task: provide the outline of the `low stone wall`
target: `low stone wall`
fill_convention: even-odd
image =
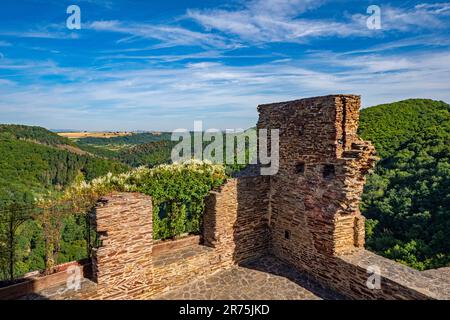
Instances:
[[[441,279],[447,282],[450,280],[450,267],[445,267],[441,268],[423,271],[422,273],[425,277],[429,277],[434,278]]]
[[[153,256],[153,275],[152,294],[162,293],[180,286],[199,278],[207,276],[225,268],[224,264],[218,257],[214,249],[201,245],[192,246],[181,248]]]
[[[353,296],[357,298],[380,299],[450,299],[450,278],[443,279],[436,275],[427,275],[427,273],[419,271],[375,254],[364,249],[360,249],[350,255],[340,256],[336,258],[341,266],[341,270],[346,270],[345,275],[345,279],[348,283],[346,292],[353,292]],[[369,275],[374,273],[375,268],[379,268],[380,284],[380,289],[369,289],[366,284]]]
[[[180,286],[200,277],[204,277],[246,260],[253,259],[267,253],[269,237],[268,222],[268,199],[269,181],[267,177],[245,177],[229,180],[217,190],[213,191],[207,199],[203,225],[203,237],[192,236],[176,240],[152,242],[152,210],[150,197],[133,193],[117,193],[101,199],[97,207],[94,219],[102,244],[99,248],[95,249],[93,259],[94,280],[97,284],[96,290],[82,296],[83,299],[145,299],[157,294]]]
[[[317,254],[313,257],[304,258],[300,256],[276,255],[280,259],[294,266],[299,270],[312,276],[322,284],[352,299],[414,300],[437,299],[450,299],[450,283],[449,279],[444,280],[436,275],[419,271],[385,258],[363,249],[356,249],[352,254],[337,256]],[[367,282],[372,275],[379,276],[380,282],[380,288],[369,289]]]
[[[198,235],[189,235],[180,239],[170,240],[164,240],[154,241],[152,252],[153,256],[159,255],[164,253],[173,251],[182,248],[189,246],[195,245],[199,245],[202,241],[201,237]]]
[[[66,283],[68,279],[74,273],[67,272],[70,267],[75,267],[80,268],[80,277],[91,277],[91,265],[89,260],[82,260],[80,261],[75,261],[62,264],[55,266],[56,272],[49,275],[44,275],[39,272],[35,272],[26,276],[22,279],[18,279],[18,283],[6,287],[0,288],[0,300],[7,300],[16,299],[22,296],[39,292],[46,289],[62,284]]]
[[[268,199],[269,181],[268,177],[243,177],[229,180],[217,190],[212,191],[206,201],[206,207],[203,220],[203,241],[203,245],[192,246],[193,238],[184,240],[168,241],[162,245],[173,249],[169,251],[159,249],[155,251],[156,246],[153,247],[153,283],[152,290],[153,294],[160,293],[177,287],[199,278],[208,276],[236,264],[259,257],[267,253],[269,237],[268,222]],[[183,248],[183,241],[191,244],[189,247]]]

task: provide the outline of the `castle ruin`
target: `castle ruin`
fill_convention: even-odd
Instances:
[[[103,198],[96,208],[95,222],[102,244],[94,250],[92,262],[92,279],[95,285],[71,298],[80,299],[150,299],[195,280],[265,256],[271,256],[348,298],[359,299],[450,299],[450,283],[432,275],[417,271],[364,250],[364,218],[358,209],[366,175],[376,162],[374,146],[357,136],[360,102],[360,97],[352,95],[331,95],[326,96],[258,106],[259,116],[258,129],[280,129],[279,172],[272,176],[250,175],[230,179],[217,190],[212,190],[206,201],[202,235],[173,241],[155,242],[152,237],[152,205],[150,196],[131,193],[119,193]],[[367,283],[372,265],[377,266],[382,288],[371,288]]]

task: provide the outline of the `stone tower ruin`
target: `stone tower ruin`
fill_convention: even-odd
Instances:
[[[304,270],[317,272],[321,265],[327,265],[329,256],[346,254],[364,246],[364,218],[359,211],[359,203],[365,181],[365,176],[376,160],[374,147],[368,142],[362,140],[356,135],[359,119],[360,97],[352,95],[334,95],[258,106],[259,115],[258,128],[280,129],[280,145],[279,149],[280,163],[278,174],[270,177],[269,212],[270,250],[274,255],[290,262]]]

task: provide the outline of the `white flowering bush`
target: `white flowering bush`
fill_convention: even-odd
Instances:
[[[91,202],[114,191],[133,192],[140,192],[151,196],[153,203],[153,230],[155,239],[163,239],[173,237],[185,233],[199,233],[201,218],[204,208],[204,200],[211,189],[220,186],[226,179],[225,169],[222,165],[214,164],[208,161],[189,160],[183,163],[165,164],[153,168],[141,167],[129,172],[115,175],[110,173],[105,176],[95,179],[90,182],[79,180],[67,189],[63,196],[63,201],[72,201],[76,199],[80,202]]]

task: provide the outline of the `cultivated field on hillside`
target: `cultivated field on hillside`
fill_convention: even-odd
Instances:
[[[92,137],[99,138],[111,138],[115,137],[128,136],[132,134],[131,132],[60,132],[62,133],[58,133],[58,135],[68,138],[72,139],[76,139]]]

